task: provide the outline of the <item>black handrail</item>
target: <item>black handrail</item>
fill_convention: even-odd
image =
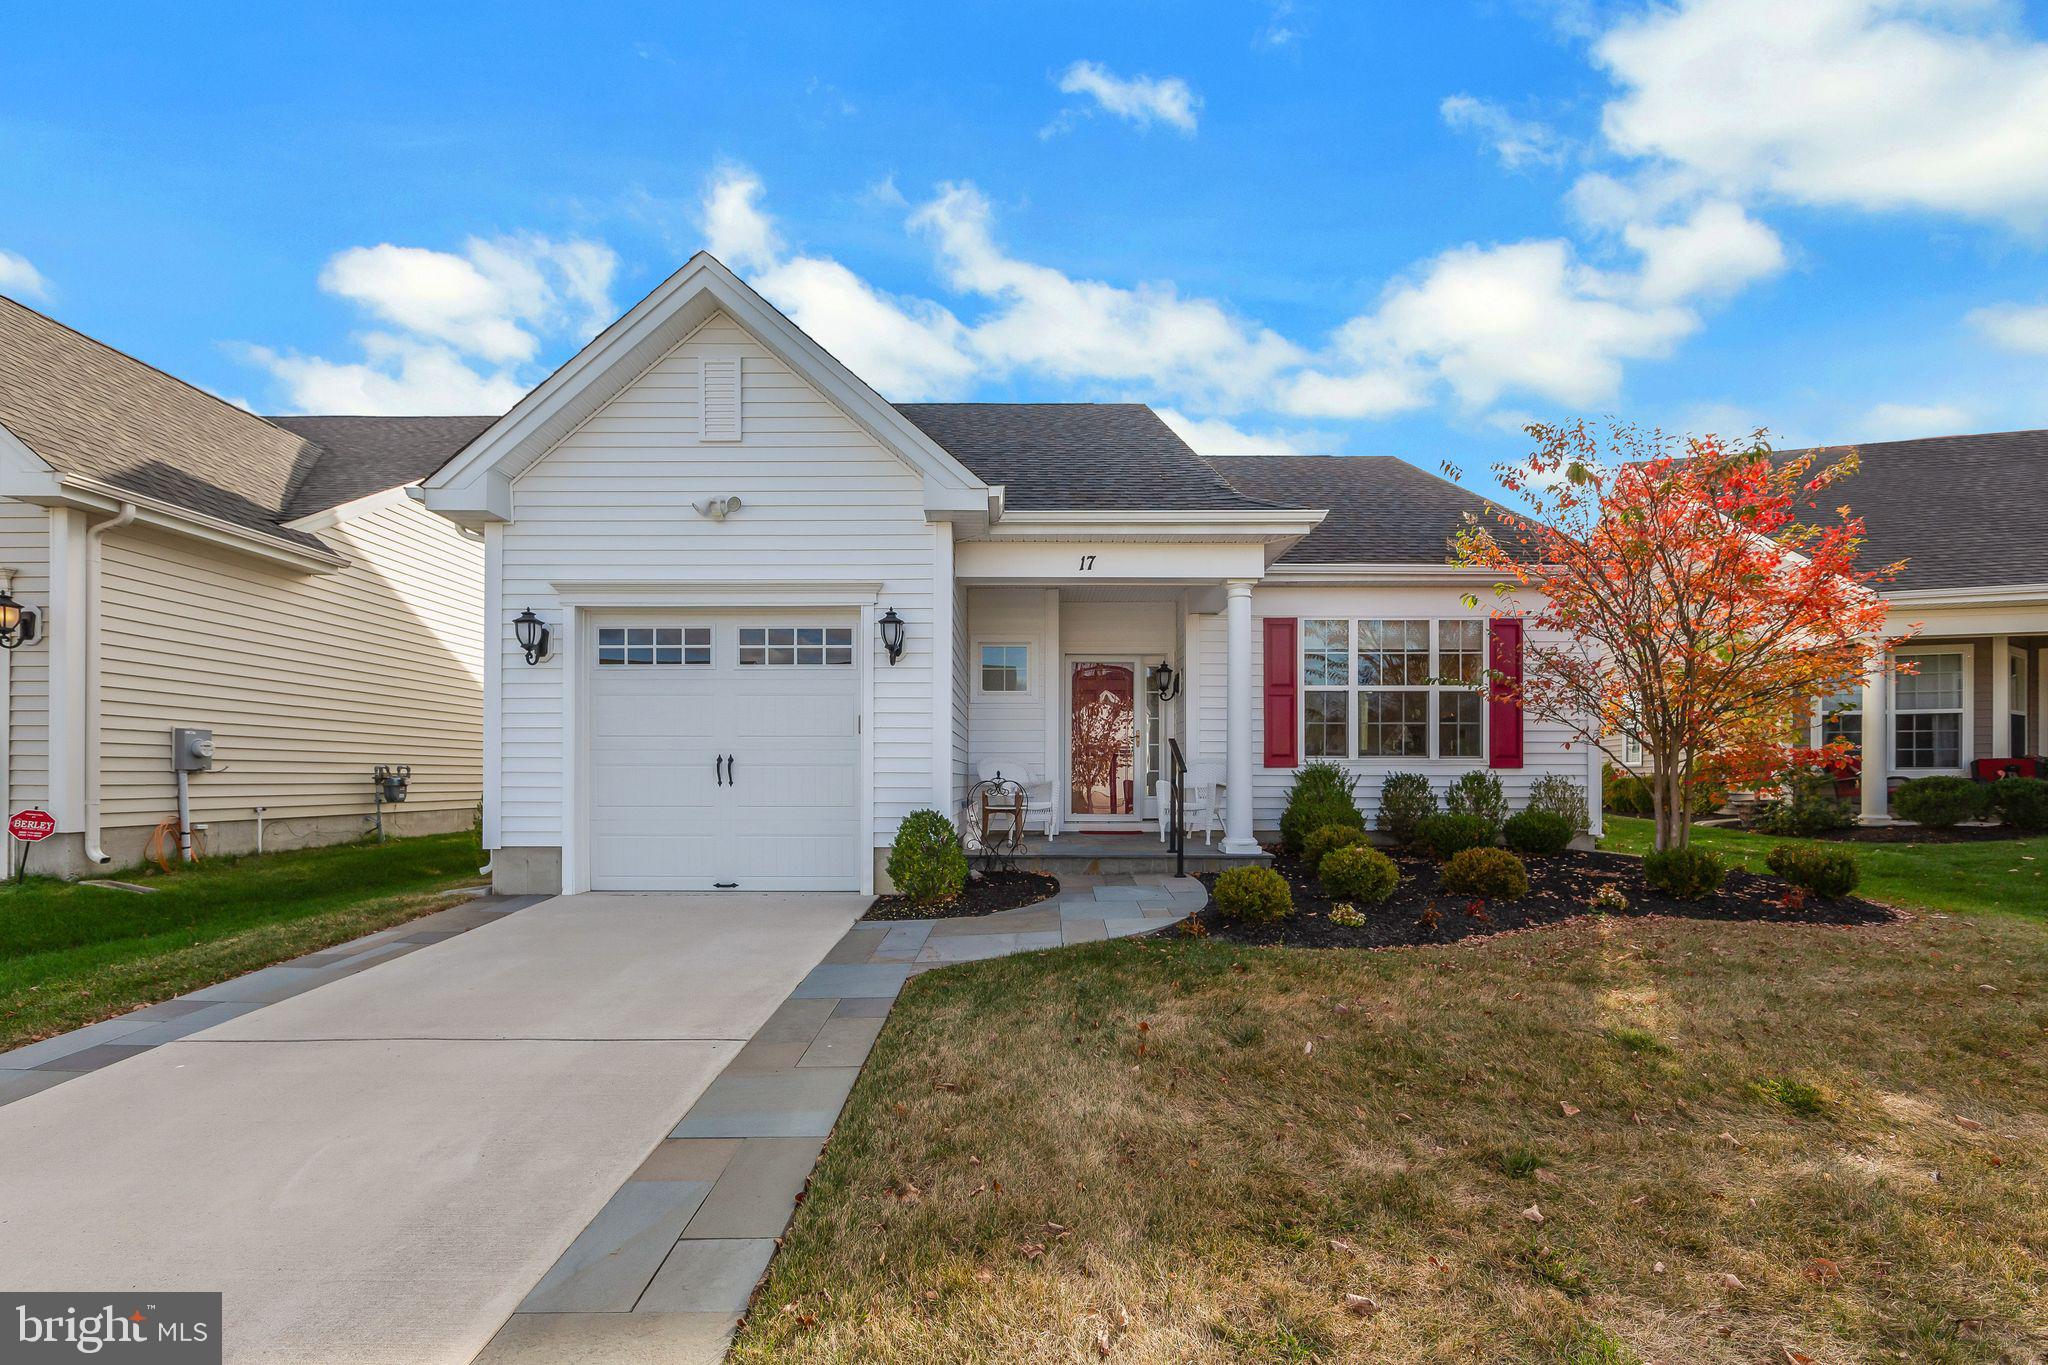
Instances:
[[[1176,876],[1185,876],[1185,807],[1187,766],[1177,740],[1168,736],[1169,814],[1169,845],[1176,858]]]

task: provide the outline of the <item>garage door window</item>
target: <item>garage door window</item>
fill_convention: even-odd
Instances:
[[[738,632],[738,663],[743,666],[850,666],[853,662],[852,627],[804,627],[741,627]]]
[[[597,663],[601,666],[664,665],[687,666],[709,666],[712,662],[712,633],[710,627],[601,627],[598,631]]]

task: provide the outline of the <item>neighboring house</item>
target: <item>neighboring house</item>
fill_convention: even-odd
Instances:
[[[0,584],[36,616],[36,638],[0,652],[0,805],[48,809],[59,833],[32,849],[30,870],[71,876],[136,863],[155,830],[178,815],[171,732],[177,726],[212,730],[215,764],[190,776],[190,814],[211,854],[355,839],[372,827],[375,766],[410,765],[410,799],[386,813],[386,825],[409,833],[459,827],[471,821],[480,794],[483,665],[477,627],[483,595],[483,547],[405,496],[405,489],[486,424],[467,419],[258,418],[6,299],[0,299]]]
[[[714,259],[698,255],[423,482],[425,505],[484,535],[486,554],[485,837],[501,889],[871,889],[900,818],[928,806],[959,816],[976,775],[996,766],[1035,785],[1032,825],[1057,832],[1156,831],[1170,744],[1225,779],[1223,850],[1254,854],[1301,762],[1326,755],[1354,769],[1369,813],[1387,772],[1423,771],[1441,788],[1461,772],[1492,767],[1516,804],[1539,774],[1561,773],[1593,789],[1599,751],[1486,695],[1486,669],[1519,667],[1522,623],[1465,607],[1461,595],[1486,577],[1446,566],[1447,539],[1479,499],[1392,459],[1202,460],[1140,404],[889,404]]]
[[[2041,754],[2048,706],[2048,538],[2043,533],[2043,509],[2048,507],[2048,429],[1857,445],[1861,468],[1831,493],[1867,521],[1865,563],[1874,566],[1905,560],[1905,571],[1883,590],[1891,606],[1888,630],[1919,632],[1896,656],[1913,670],[1876,672],[1860,690],[1823,702],[1812,725],[1815,743],[1843,735],[1859,744],[1866,770],[1882,771],[1886,781],[1861,783],[1861,809],[1866,822],[1889,818],[1888,790],[1907,778],[1977,772],[1980,761]],[[1886,723],[1874,727],[1867,718],[1881,713]]]

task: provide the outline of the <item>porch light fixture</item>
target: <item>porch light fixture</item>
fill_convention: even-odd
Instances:
[[[1169,663],[1162,661],[1150,670],[1149,679],[1160,701],[1171,701],[1180,695],[1182,679]]]
[[[894,666],[899,660],[905,649],[905,625],[892,606],[878,621],[881,640],[890,664]]]
[[[513,620],[515,638],[522,650],[527,664],[534,665],[547,656],[550,640],[550,632],[544,621],[529,607]]]
[[[37,613],[19,603],[8,590],[0,589],[0,648],[13,650],[36,639],[38,619]]]

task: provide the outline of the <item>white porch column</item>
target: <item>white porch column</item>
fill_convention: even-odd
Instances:
[[[1888,777],[1890,772],[1891,726],[1889,707],[1891,657],[1888,651],[1865,677],[1862,689],[1861,792],[1861,818],[1864,825],[1880,825],[1889,823]]]
[[[2024,699],[2013,698],[2011,687],[2010,638],[2004,635],[1993,635],[1991,639],[1991,721],[1989,758],[2013,758],[2011,739],[2011,716],[2017,700],[2024,710]]]
[[[1252,686],[1252,582],[1235,579],[1227,584],[1226,807],[1223,852],[1231,854],[1257,854],[1260,850],[1253,833]]]

